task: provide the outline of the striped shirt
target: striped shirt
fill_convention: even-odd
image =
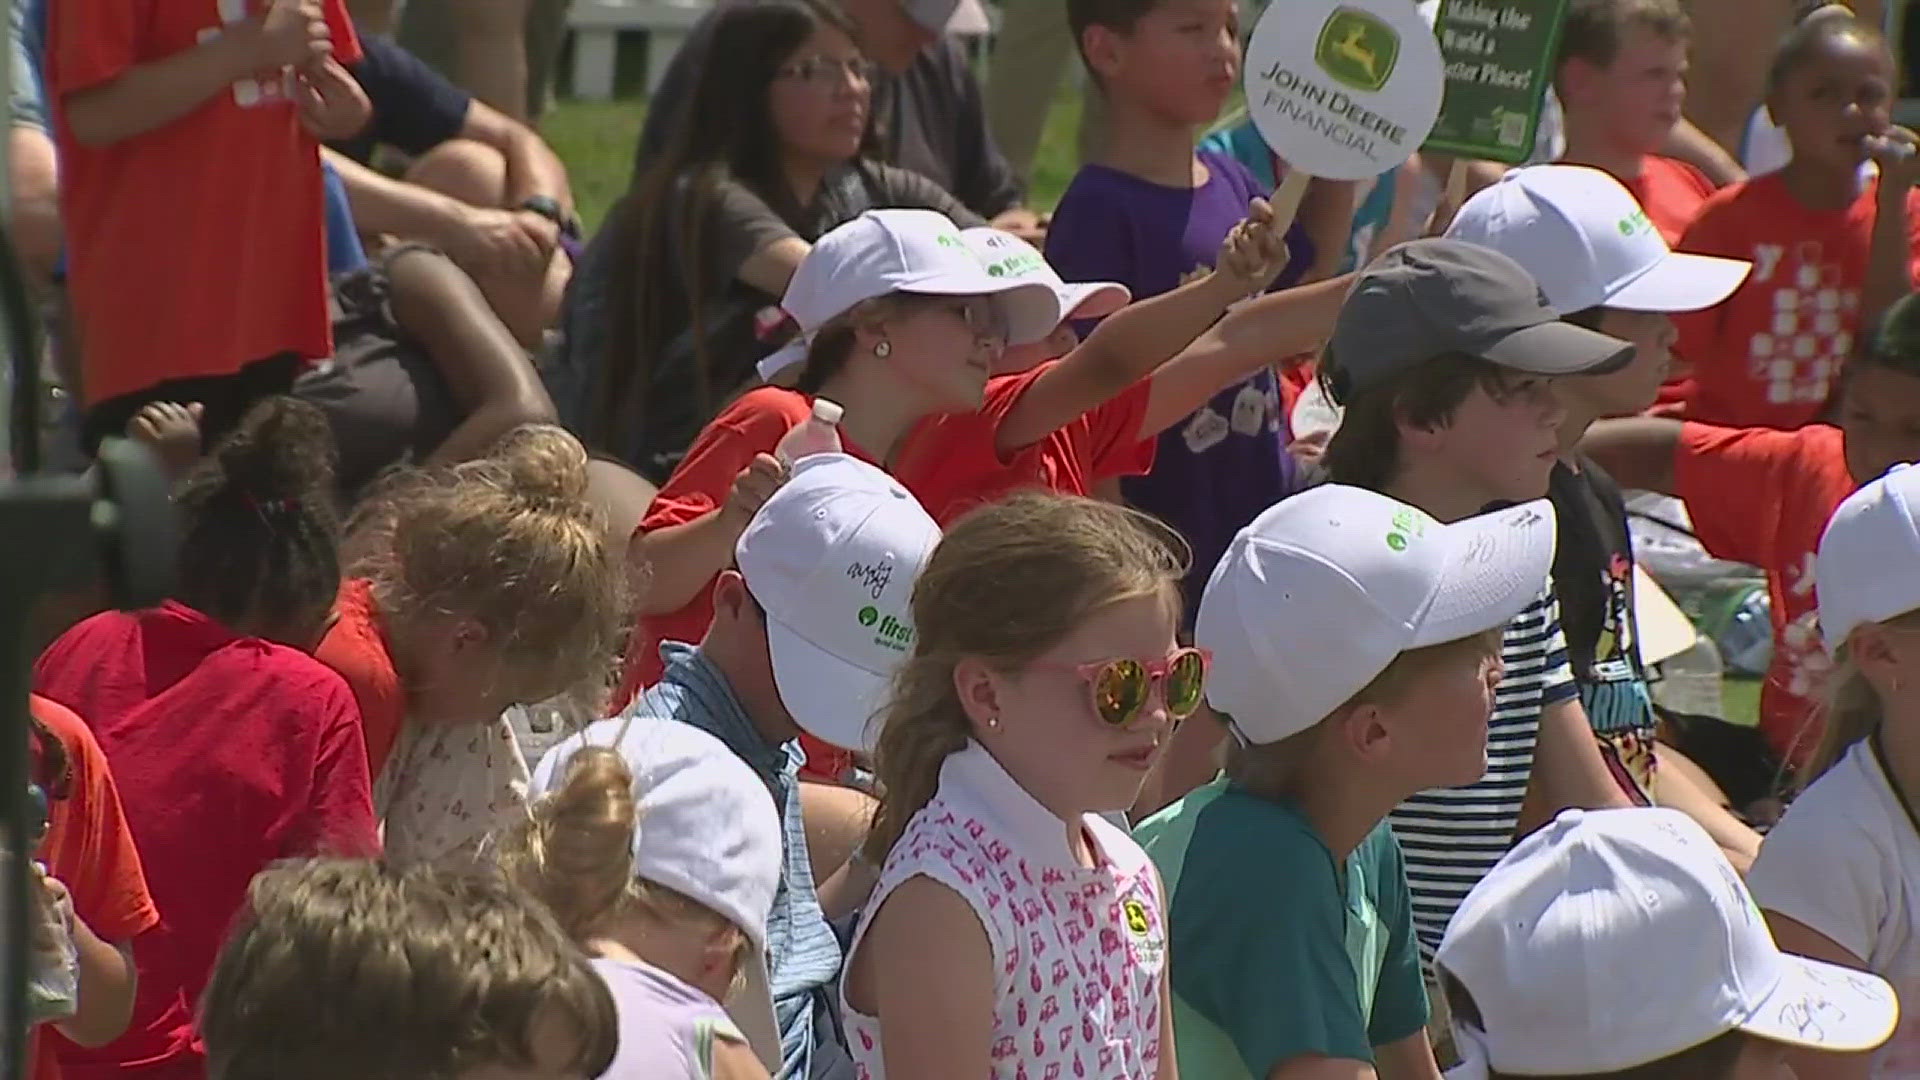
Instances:
[[[1511,847],[1532,772],[1542,710],[1577,696],[1555,595],[1549,587],[1505,628],[1501,655],[1505,673],[1498,687],[1488,735],[1488,771],[1479,782],[1466,787],[1425,791],[1406,800],[1389,817],[1403,850],[1415,926],[1424,962],[1430,963],[1452,915],[1466,895]]]
[[[810,1073],[814,1048],[819,1041],[838,1040],[835,1032],[815,1029],[816,1010],[825,1005],[826,986],[838,975],[842,959],[839,942],[819,905],[809,856],[799,794],[798,769],[805,759],[797,740],[779,745],[767,743],[740,703],[723,673],[695,647],[668,641],[660,646],[665,669],[660,681],[639,697],[621,716],[669,718],[685,722],[716,737],[757,772],[768,785],[782,816],[784,834],[782,878],[768,922],[767,941],[770,990],[781,1037],[783,1062],[775,1080],[804,1080]]]

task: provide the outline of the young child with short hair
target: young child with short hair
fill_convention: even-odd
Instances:
[[[1891,982],[1905,1002],[1920,1002],[1920,909],[1907,885],[1920,870],[1920,834],[1910,793],[1920,789],[1920,723],[1916,723],[1914,688],[1920,667],[1913,629],[1920,624],[1920,589],[1914,574],[1920,555],[1920,471],[1902,463],[1853,493],[1836,509],[1820,541],[1815,569],[1819,582],[1819,628],[1836,665],[1831,674],[1825,732],[1802,778],[1803,790],[1768,837],[1750,875],[1751,887],[1782,945],[1799,954],[1873,973]],[[1911,1076],[1920,1065],[1920,1013],[1910,1013],[1878,1054],[1845,1058],[1814,1054],[1794,1061],[1799,1075],[1824,1079]]]
[[[1426,1034],[1429,1012],[1400,846],[1385,818],[1415,791],[1472,784],[1487,770],[1486,725],[1501,672],[1498,630],[1535,599],[1551,568],[1555,514],[1545,500],[1447,525],[1385,494],[1329,483],[1281,501],[1239,534],[1215,569],[1201,603],[1194,640],[1215,657],[1206,699],[1232,730],[1224,775],[1143,822],[1136,833],[1168,883],[1175,1032],[1183,1074],[1231,1080],[1322,1076],[1330,1058],[1354,1077],[1438,1077]]]
[[[352,23],[341,0],[220,1],[150,8],[127,0],[56,0],[51,5],[47,64],[60,161],[61,215],[69,248],[68,287],[76,317],[82,376],[77,392],[88,408],[82,431],[89,451],[105,435],[119,435],[141,406],[154,399],[205,403],[204,444],[210,445],[237,425],[253,401],[288,390],[305,361],[331,355],[320,139],[353,134],[368,116],[368,99],[344,66],[360,58]]]
[[[1554,390],[1566,414],[1559,431],[1560,456],[1548,481],[1561,532],[1554,576],[1575,682],[1606,762],[1626,793],[1638,803],[1675,805],[1696,814],[1741,866],[1750,863],[1760,839],[1699,792],[1684,773],[1656,774],[1658,728],[1635,620],[1634,557],[1623,496],[1609,474],[1576,449],[1587,428],[1600,417],[1638,414],[1652,404],[1667,371],[1674,334],[1671,314],[1709,307],[1731,294],[1751,269],[1744,261],[1673,253],[1629,190],[1600,169],[1571,165],[1542,165],[1515,170],[1464,202],[1446,235],[1507,254],[1535,278],[1550,305],[1565,320],[1634,343],[1635,359],[1619,372],[1555,381]]]
[[[1896,79],[1892,57],[1877,29],[1836,4],[1807,18],[1782,40],[1769,74],[1767,107],[1793,143],[1793,157],[1786,167],[1714,193],[1675,246],[1681,250],[1750,260],[1755,267],[1745,284],[1723,303],[1679,319],[1678,355],[1687,364],[1690,386],[1666,397],[1683,403],[1686,418],[1727,426],[1800,427],[1822,416],[1862,327],[1872,327],[1886,307],[1913,289],[1913,274],[1920,265],[1920,194],[1912,190],[1920,165],[1910,134],[1890,126]],[[1878,177],[1865,170],[1869,161],[1879,165]]]
[[[1436,960],[1437,973],[1452,1004],[1452,1029],[1466,1061],[1448,1076],[1462,1080],[1524,1080],[1557,1076],[1587,1080],[1759,1080],[1796,1075],[1785,1065],[1790,1048],[1864,1052],[1886,1042],[1900,1010],[1892,988],[1881,979],[1790,954],[1776,944],[1746,888],[1700,825],[1673,809],[1568,810],[1515,847],[1471,893],[1454,918]],[[1651,957],[1657,958],[1662,977],[1643,992],[1633,992]]]
[[[320,1080],[351,1075],[359,1080],[497,1080],[510,1075],[545,1080],[593,1080],[614,1061],[618,1031],[614,1003],[604,982],[536,898],[493,875],[416,867],[404,871],[369,861],[316,860],[271,867],[252,881],[238,927],[222,949],[200,1010],[209,1080]]]
[[[1184,553],[1177,537],[1146,516],[1101,501],[1027,492],[961,517],[937,546],[912,591],[913,653],[898,672],[873,755],[881,801],[863,852],[881,871],[850,948],[841,993],[849,1042],[860,1075],[870,1077],[1053,1075],[1165,1080],[1175,1075],[1161,887],[1145,852],[1100,814],[1131,805],[1173,723],[1199,708],[1207,663],[1205,652],[1176,644]]]
[[[1195,149],[1202,132],[1214,122],[1239,80],[1241,56],[1237,5],[1231,0],[1070,0],[1066,13],[1083,61],[1107,102],[1107,132],[1099,157],[1081,166],[1055,209],[1046,243],[1047,260],[1068,280],[1112,278],[1128,286],[1136,297],[1150,297],[1174,289],[1186,276],[1214,265],[1215,253],[1253,200],[1267,194],[1242,163],[1222,152]],[[1298,488],[1300,478],[1288,453],[1278,380],[1269,366],[1216,391],[1199,407],[1161,432],[1152,471],[1118,485],[1127,501],[1176,527],[1193,547],[1194,561],[1183,587],[1190,615],[1210,569],[1235,532],[1276,499]],[[1313,266],[1315,253],[1297,224],[1287,233],[1290,259],[1272,286],[1292,286]],[[1273,365],[1288,355],[1277,349],[1266,358]]]
[[[751,969],[757,976],[747,983],[764,994],[767,919],[781,879],[782,825],[764,782],[718,739],[688,724],[653,718],[602,721],[550,750],[535,771],[530,819],[502,845],[508,872],[546,902],[568,934],[594,957],[593,964],[613,994],[620,1022],[620,1048],[604,1080],[766,1080],[768,1073],[722,1005]],[[755,1003],[770,1015],[771,1001]]]
[[[1680,0],[1571,0],[1562,25],[1553,83],[1564,113],[1566,146],[1558,161],[1605,170],[1628,188],[1667,243],[1676,242],[1716,186],[1692,164],[1660,155],[1682,118],[1691,26]]]
[[[1579,449],[1603,465],[1622,487],[1660,492],[1685,500],[1693,531],[1710,556],[1758,566],[1766,575],[1773,640],[1772,656],[1761,686],[1758,728],[1772,754],[1791,771],[1806,764],[1820,741],[1824,721],[1819,699],[1832,667],[1818,627],[1815,552],[1828,519],[1849,494],[1899,462],[1920,460],[1920,297],[1907,296],[1890,308],[1871,344],[1846,364],[1836,400],[1836,425],[1814,424],[1789,432],[1768,428],[1733,428],[1673,419],[1641,417],[1600,421],[1591,426]]]
[[[1507,256],[1457,239],[1416,240],[1386,253],[1358,278],[1322,359],[1321,384],[1346,412],[1322,459],[1331,481],[1382,492],[1444,521],[1456,521],[1496,504],[1544,498],[1559,454],[1559,429],[1565,414],[1552,389],[1556,378],[1619,370],[1633,359],[1631,343],[1561,321],[1526,271]],[[1507,626],[1500,654],[1504,670],[1490,726],[1487,770],[1475,783],[1413,795],[1391,817],[1405,856],[1423,954],[1430,955],[1460,900],[1517,837],[1561,807],[1626,805],[1627,798],[1602,761],[1570,671],[1556,600],[1543,575],[1533,600]]]

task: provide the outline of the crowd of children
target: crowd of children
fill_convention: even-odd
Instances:
[[[739,122],[724,143],[684,117],[673,160],[632,191],[594,249],[619,269],[578,276],[554,369],[538,370],[451,262],[401,247],[331,294],[429,356],[331,364],[325,197],[317,147],[366,127],[355,30],[337,0],[146,12],[116,0],[51,0],[46,62],[68,244],[61,348],[89,447],[121,434],[151,445],[174,472],[183,533],[172,600],[61,621],[33,664],[31,789],[47,811],[33,859],[34,1078],[479,1080],[1374,1080],[1898,1078],[1920,1067],[1920,475],[1920,140],[1892,123],[1897,65],[1877,29],[1844,5],[1804,6],[1771,61],[1764,107],[1792,150],[1779,170],[1736,180],[1682,128],[1691,26],[1680,0],[1570,0],[1559,37],[1551,159],[1505,171],[1461,162],[1470,197],[1435,210],[1448,161],[1417,159],[1363,186],[1311,181],[1297,215],[1264,198],[1287,169],[1243,123],[1203,141],[1240,79],[1242,29],[1233,0],[1068,0],[1066,13],[1106,129],[1035,244],[979,223],[925,179],[869,161],[869,70],[854,44],[887,37],[876,12],[770,0],[716,18],[751,77],[711,64],[688,114]],[[1656,700],[1628,492],[1677,495],[1704,550],[1765,574],[1774,642],[1758,731],[1779,768],[1765,805],[1735,805]],[[763,196],[802,181],[829,192],[781,230]],[[554,425],[540,378],[573,389],[578,432]]]

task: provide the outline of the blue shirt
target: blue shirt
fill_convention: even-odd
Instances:
[[[814,1013],[825,986],[838,975],[842,961],[840,945],[819,904],[807,847],[797,774],[805,759],[797,739],[777,745],[766,742],[720,672],[696,647],[669,641],[660,647],[665,669],[660,681],[640,696],[621,716],[669,718],[688,723],[716,737],[759,774],[769,787],[781,814],[785,836],[783,878],[767,925],[769,983],[781,1036],[783,1062],[777,1080],[804,1080],[809,1075],[816,1038]]]

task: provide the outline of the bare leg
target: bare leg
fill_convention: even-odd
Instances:
[[[609,534],[618,551],[629,551],[628,539],[640,523],[657,492],[653,484],[619,463],[595,457],[588,464],[588,496],[601,510],[609,524]],[[636,565],[632,559],[622,558],[628,569],[630,593],[636,602],[646,592],[650,571],[645,565]]]
[[[462,265],[484,292],[490,305],[524,348],[538,348],[544,331],[556,323],[573,265],[564,252],[556,250],[545,272],[539,279],[517,274],[488,273],[476,266]],[[470,140],[457,139],[441,144],[415,162],[405,176],[408,181],[439,192],[475,207],[503,208],[507,197],[505,160],[496,149]]]
[[[512,118],[527,120],[528,95],[527,90],[528,69],[525,36],[530,5],[528,0],[473,0],[460,6],[461,17],[455,29],[456,81],[476,97]]]
[[[8,148],[9,222],[16,251],[34,292],[43,292],[50,287],[63,242],[63,236],[58,203],[57,164],[54,145],[45,130],[27,125],[12,125]]]

